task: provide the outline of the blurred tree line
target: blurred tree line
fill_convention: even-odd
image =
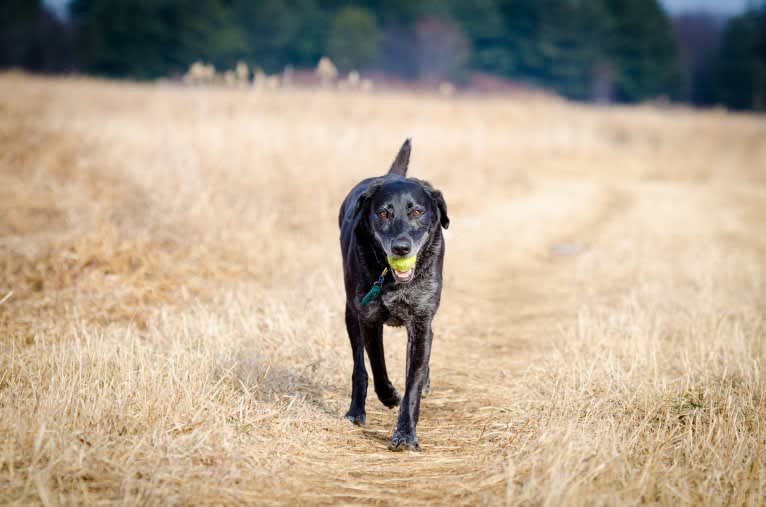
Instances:
[[[704,104],[721,103],[737,109],[766,109],[766,2],[724,24],[704,16],[669,17],[655,0],[367,0],[180,0],[72,0],[65,21],[52,16],[39,0],[4,0],[0,6],[0,67],[19,66],[38,71],[78,70],[107,76],[143,79],[182,74],[195,59],[211,62],[219,68],[231,68],[239,60],[273,74],[286,66],[313,67],[323,54],[333,59],[341,70],[372,70],[407,79],[467,81],[477,71],[549,88],[571,99],[634,102],[661,97]]]

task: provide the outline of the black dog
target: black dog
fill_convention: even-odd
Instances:
[[[345,319],[353,353],[352,395],[350,407],[345,417],[357,424],[364,424],[368,377],[364,361],[365,347],[371,364],[376,394],[382,403],[391,408],[401,403],[398,419],[389,447],[393,450],[418,449],[416,426],[419,417],[420,397],[429,384],[429,360],[433,335],[431,324],[440,302],[442,283],[442,270],[445,247],[441,228],[449,225],[446,203],[441,193],[426,182],[406,177],[411,147],[409,138],[401,148],[387,175],[363,180],[351,190],[340,208],[339,221],[346,296]],[[385,363],[383,341],[383,325],[406,326],[408,338],[405,394],[403,399],[389,379]],[[414,268],[396,261],[417,255]]]

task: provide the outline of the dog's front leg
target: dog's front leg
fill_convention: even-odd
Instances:
[[[419,417],[420,401],[423,390],[429,377],[429,363],[432,338],[431,319],[416,320],[408,326],[408,341],[406,383],[405,393],[400,406],[400,410],[397,422],[389,447],[393,450],[401,450],[407,448],[414,450],[420,449],[416,434],[416,427]]]
[[[366,325],[362,324],[361,328],[373,375],[375,390],[380,401],[387,407],[392,408],[398,405],[401,399],[401,396],[389,379],[386,366],[383,342],[383,324],[378,323],[370,325]]]

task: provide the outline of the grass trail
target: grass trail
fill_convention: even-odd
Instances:
[[[307,504],[602,505],[606,504],[759,505],[766,494],[766,394],[764,380],[766,325],[766,125],[760,117],[645,107],[592,108],[545,97],[466,98],[300,91],[263,92],[112,83],[86,79],[46,79],[5,73],[0,76],[0,435],[0,504]],[[342,319],[343,299],[337,225],[338,204],[356,180],[385,171],[402,140],[413,137],[411,175],[431,181],[444,192],[450,211],[443,302],[435,323],[431,395],[424,400],[418,430],[422,453],[391,453],[385,448],[397,414],[381,406],[370,389],[367,426],[358,428],[341,419],[350,397],[351,355]],[[385,347],[392,381],[403,388],[405,335],[401,330],[386,328]]]

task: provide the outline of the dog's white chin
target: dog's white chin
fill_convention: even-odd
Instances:
[[[393,270],[393,275],[396,281],[402,283],[409,282],[413,278],[415,269],[414,267],[404,271]]]

